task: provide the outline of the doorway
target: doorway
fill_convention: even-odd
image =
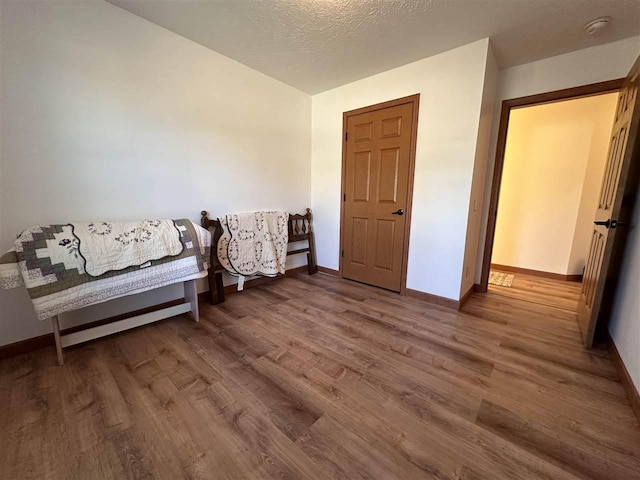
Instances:
[[[596,337],[596,331],[603,333],[617,283],[617,275],[621,265],[627,233],[626,229],[630,224],[632,211],[638,191],[638,182],[640,178],[640,165],[637,159],[640,154],[640,97],[638,93],[640,82],[640,56],[634,64],[627,77],[621,80],[600,83],[572,89],[502,102],[498,144],[491,195],[480,291],[486,291],[495,237],[501,182],[503,176],[509,121],[512,109],[529,105],[557,102],[569,98],[585,97],[613,91],[619,92],[615,109],[604,173],[601,179],[594,218],[591,227],[591,235],[579,298],[576,310],[578,322],[585,346],[591,347]],[[543,239],[548,226],[544,223],[538,226],[537,233]]]
[[[419,94],[343,113],[343,144],[340,272],[342,277],[405,294],[406,277],[418,116]]]
[[[552,114],[553,104],[564,104],[571,110],[570,102],[592,97],[617,96],[624,79],[620,79],[575,88],[504,101],[502,107],[498,136],[498,140],[489,208],[486,236],[479,291],[485,293],[488,289],[492,263],[497,272],[544,276],[558,280],[581,280],[582,268],[576,260],[577,254],[574,250],[573,265],[570,265],[571,249],[564,245],[564,251],[567,267],[565,271],[556,268],[563,258],[555,258],[552,262],[544,253],[554,246],[544,245],[548,238],[544,228],[558,229],[569,231],[583,230],[578,225],[578,213],[582,205],[582,219],[590,217],[596,212],[589,212],[590,205],[597,202],[597,197],[602,178],[602,165],[606,158],[599,157],[600,164],[595,167],[591,164],[590,181],[596,176],[596,193],[592,195],[591,191],[585,192],[585,176],[589,161],[582,158],[583,166],[582,177],[573,178],[572,197],[575,215],[568,225],[556,225],[563,222],[562,212],[558,217],[555,212],[559,202],[567,199],[555,194],[552,198],[544,194],[544,187],[549,187],[548,182],[555,183],[554,193],[562,189],[562,182],[569,180],[563,177],[545,178],[543,165],[536,164],[535,156],[527,159],[529,164],[526,168],[519,168],[517,155],[507,163],[507,154],[513,157],[514,149],[527,149],[527,145],[531,146],[532,138],[526,131],[526,127],[511,132],[515,135],[509,135],[512,118],[523,117],[535,117],[536,112],[542,116]],[[543,257],[547,263],[541,263],[534,258],[521,258],[522,252],[508,252],[509,248],[513,249],[513,244],[501,250],[494,263],[494,248],[506,247],[500,243],[509,234],[510,218],[520,222],[519,229],[530,232],[527,241],[531,245],[537,246],[537,257]],[[502,199],[503,176],[517,179],[520,175],[520,183],[527,185],[528,192],[520,192],[521,185],[511,185],[511,199],[507,190],[506,199]],[[529,207],[537,210],[532,229],[525,212],[516,210],[521,207],[518,200],[524,196],[528,198]],[[542,140],[559,142],[562,150],[572,139],[553,136],[554,131],[541,131]],[[554,169],[553,159],[543,158],[542,161],[550,164],[548,172],[562,173],[571,170],[571,165],[564,165]],[[585,202],[576,202],[576,188],[580,188],[580,198],[586,192]],[[609,134],[614,120],[615,110],[607,120]],[[545,207],[552,218],[553,225],[545,221]],[[498,278],[498,282],[509,283],[510,278]],[[520,257],[519,262],[515,262],[505,259],[512,259]],[[504,207],[501,212],[499,199],[504,203]],[[558,257],[557,252],[552,250],[553,257]],[[521,265],[507,265],[506,263],[521,263]],[[573,236],[568,244],[573,247]],[[500,230],[497,230],[500,213]],[[536,204],[536,194],[541,195]],[[496,240],[496,232],[502,237]],[[534,149],[540,145],[534,143]],[[534,268],[535,264],[543,267]]]
[[[527,275],[567,281],[581,281],[589,252],[592,228],[607,160],[610,136],[617,106],[618,92],[607,93],[512,109],[509,122],[492,254],[489,288],[507,293],[514,276]]]

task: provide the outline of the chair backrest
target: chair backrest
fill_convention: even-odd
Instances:
[[[223,233],[223,229],[219,220],[217,219],[210,219],[207,211],[201,211],[201,226],[209,230],[212,235],[212,239],[210,261],[211,268],[215,271],[222,268],[217,256],[217,248],[218,242]]]
[[[313,241],[312,236],[312,216],[310,208],[307,208],[305,214],[290,214],[288,222],[288,242],[290,243],[307,240],[310,241],[310,249]],[[201,226],[209,230],[212,235],[212,244],[210,260],[210,264],[215,271],[222,268],[217,256],[217,245],[219,240],[223,233],[222,225],[218,219],[210,219],[207,211],[201,211]],[[296,250],[288,254],[299,253],[304,250]]]
[[[305,240],[308,240],[312,229],[312,218],[310,209],[308,207],[305,214],[289,214],[288,229],[289,243]]]

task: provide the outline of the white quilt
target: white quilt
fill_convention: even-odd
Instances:
[[[59,314],[127,295],[135,294],[179,282],[205,277],[207,273],[211,243],[211,233],[188,219],[173,220],[183,247],[179,255],[166,257],[139,265],[134,265],[122,270],[109,271],[98,277],[91,276],[86,272],[84,259],[78,252],[79,241],[74,234],[76,224],[49,225],[32,227],[22,232],[15,241],[15,248],[0,256],[0,289],[26,287],[38,319],[44,320]]]
[[[223,233],[217,245],[217,253],[221,264],[230,274],[238,276],[249,276],[253,275],[274,276],[285,273],[288,241],[288,212],[280,211],[265,211],[229,215],[219,219],[223,228]]]
[[[119,271],[131,266],[139,266],[153,260],[157,260],[165,257],[179,255],[183,249],[183,245],[180,240],[180,232],[172,220],[142,220],[144,221],[73,223],[73,233],[79,240],[79,253],[85,260],[84,268],[87,274],[96,277],[110,271]]]

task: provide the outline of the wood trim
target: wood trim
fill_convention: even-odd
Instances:
[[[457,310],[461,310],[463,306],[475,291],[475,285],[471,285],[467,292],[463,295],[462,296],[458,302]]]
[[[619,373],[620,379],[639,424],[640,424],[640,393],[634,384],[628,371],[611,336],[608,334],[608,349]]]
[[[482,266],[481,270],[480,292],[487,292],[491,259],[494,244],[500,186],[502,177],[508,125],[510,114],[510,107],[503,100],[501,111],[497,143],[489,205]]]
[[[415,175],[415,161],[417,145],[417,139],[419,112],[420,94],[413,95],[413,112],[409,164],[409,174],[408,179],[406,204],[403,253],[403,258],[401,274],[401,278],[400,295],[406,295],[406,287],[408,264],[410,233],[410,229],[412,214],[412,209],[413,191]]]
[[[614,92],[620,90],[624,82],[625,78],[620,78],[612,80],[606,81],[575,87],[564,89],[505,100],[511,108],[548,103],[552,103],[569,99],[574,99]]]
[[[486,230],[479,292],[486,292],[488,288],[489,273],[494,242],[500,189],[502,177],[510,112],[512,108],[523,107],[603,94],[618,91],[624,82],[624,78],[549,92],[506,100],[502,102],[493,173]]]
[[[416,298],[427,302],[433,304],[457,310],[459,309],[460,302],[455,300],[440,296],[412,289],[406,288],[406,296]]]
[[[408,262],[410,232],[415,168],[415,161],[417,145],[417,136],[420,94],[416,94],[348,111],[343,113],[342,144],[341,190],[340,199],[340,233],[339,278],[343,278],[343,259],[341,253],[344,247],[344,203],[346,168],[346,147],[347,143],[345,139],[348,117],[383,109],[411,103],[413,104],[412,113],[412,125],[409,160],[409,172],[405,213],[406,219],[404,229],[403,257],[401,271],[400,295],[408,295],[406,286]]]
[[[190,302],[186,301],[185,303],[159,310],[115,322],[110,322],[103,325],[91,328],[85,328],[75,333],[64,335],[60,335],[58,328],[58,316],[52,318],[58,360],[58,365],[64,365],[63,350],[69,347],[102,338],[120,333],[163,320],[185,313],[190,312],[192,307]],[[198,315],[197,314],[192,317],[197,322]]]
[[[581,282],[583,278],[583,274],[568,275],[523,268],[519,267],[496,264],[491,263],[491,269],[506,272],[520,273],[535,276],[564,281],[568,281]]]
[[[414,102],[417,100],[419,101],[420,94],[419,93],[407,96],[363,107],[356,109],[350,110],[343,113],[343,119],[350,116],[358,115],[401,105]]]
[[[5,359],[44,348],[54,346],[54,335],[51,333],[23,340],[13,343],[1,346],[0,347],[0,359]]]
[[[344,242],[344,198],[346,187],[345,183],[346,179],[346,164],[347,142],[345,138],[347,127],[347,112],[343,112],[343,123],[341,135],[342,154],[341,165],[341,189],[339,201],[340,203],[340,220],[339,243],[339,250],[338,254],[339,264],[338,271],[339,269],[339,277],[343,279],[343,256],[342,254]]]
[[[136,316],[154,312],[163,309],[182,304],[186,301],[184,298],[170,301],[117,315],[61,330],[61,335],[65,335],[123,320]],[[8,358],[55,345],[54,334],[50,333],[2,346],[0,346],[0,359]],[[206,297],[208,292],[204,292],[198,296],[200,301]]]
[[[147,307],[129,312],[71,327],[61,330],[61,336],[63,336],[112,323],[164,309],[183,304],[188,300],[186,298],[182,298]],[[0,346],[0,359],[4,359],[45,348],[50,347],[55,345],[54,334],[51,333]],[[245,289],[257,286],[268,282],[300,273],[305,273],[309,267],[305,266],[297,267],[286,271],[286,274],[276,277],[262,277],[245,282]],[[202,292],[197,295],[198,302],[209,302],[209,291]],[[224,287],[226,294],[236,293],[236,285],[229,285]]]
[[[340,272],[339,270],[331,269],[326,267],[318,266],[318,272],[337,277],[340,277]]]

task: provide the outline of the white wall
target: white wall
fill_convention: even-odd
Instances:
[[[264,75],[105,2],[1,2],[0,43],[1,82],[0,217],[0,250],[10,249],[14,236],[30,225],[99,219],[184,218],[198,219],[202,208],[216,214],[274,207],[297,212],[310,205],[310,155],[311,97]],[[49,325],[36,321],[24,290],[0,291],[0,345],[49,332]],[[93,320],[181,296],[180,289],[171,287],[160,292],[112,302],[66,317],[65,324]]]
[[[581,274],[586,261],[598,197],[608,151],[618,93],[602,95],[515,109],[511,113],[507,138],[492,258],[492,263],[564,275]]]
[[[484,80],[480,118],[473,173],[473,177],[468,210],[468,219],[462,277],[459,296],[463,296],[472,289],[474,284],[476,259],[481,226],[483,199],[486,172],[489,161],[489,153],[498,75],[497,63],[491,48],[489,48]]]
[[[609,326],[609,332],[632,379],[637,390],[640,391],[640,193],[637,198],[632,221],[629,230],[619,281]]]
[[[486,39],[313,96],[312,103],[312,206],[316,214],[317,255],[319,266],[338,269],[340,215],[342,112],[417,93],[421,94],[419,115],[407,287],[413,289],[458,300],[463,263],[468,210],[489,41]]]
[[[486,178],[481,233],[478,250],[475,281],[479,284],[480,278],[488,211],[488,199],[490,195],[493,166],[495,158],[500,109],[503,100],[516,98],[625,77],[640,52],[640,36],[627,39],[573,52],[510,68],[499,72],[498,89],[489,158],[490,162]]]

